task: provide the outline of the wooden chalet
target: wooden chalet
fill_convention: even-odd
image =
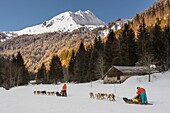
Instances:
[[[134,67],[130,66],[112,66],[105,74],[102,78],[104,83],[105,84],[120,83],[124,82],[125,80],[131,76],[138,75],[143,75],[147,74],[147,70],[143,67],[139,66],[138,67],[132,66]]]

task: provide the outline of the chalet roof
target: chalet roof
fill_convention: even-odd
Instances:
[[[102,79],[109,74],[113,72],[110,72],[115,70],[113,69],[118,70],[120,71],[118,72],[121,72],[123,76],[124,75],[130,75],[128,76],[135,75],[142,75],[147,74],[147,69],[146,71],[145,67],[141,66],[112,66],[104,75],[102,78]],[[120,73],[119,74],[116,76],[120,76]],[[116,74],[112,75],[115,76],[115,75]]]
[[[144,68],[146,67],[140,66],[114,66],[110,67],[113,68],[113,67],[119,70],[125,75],[131,74],[134,73],[145,73],[148,71]]]

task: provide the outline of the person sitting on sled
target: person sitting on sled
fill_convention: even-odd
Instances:
[[[133,99],[130,100],[134,103],[141,103],[141,99],[140,95],[135,96]]]
[[[60,95],[63,96],[67,96],[67,91],[66,93],[67,87],[67,86],[68,85],[64,84],[61,91]]]
[[[135,92],[139,95],[140,95],[142,103],[143,104],[147,104],[148,103],[147,99],[146,90],[144,88],[138,87],[137,88],[137,92]]]

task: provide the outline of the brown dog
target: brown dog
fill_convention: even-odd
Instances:
[[[108,94],[107,99],[107,100],[114,101],[115,101],[115,95],[113,94]]]
[[[90,97],[90,98],[94,98],[94,96],[93,92],[91,92],[89,93]]]
[[[98,93],[94,95],[97,97],[95,98],[99,100],[100,98],[101,100],[101,95],[102,94]]]
[[[42,91],[35,91],[32,93],[39,95],[41,92]]]

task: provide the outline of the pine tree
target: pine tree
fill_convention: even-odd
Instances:
[[[129,64],[129,60],[128,47],[127,34],[127,28],[125,27],[121,35],[120,40],[120,64],[123,65],[128,65]]]
[[[97,66],[96,62],[97,63],[98,56],[98,52],[96,48],[94,48],[91,54],[89,65],[88,73],[87,77],[88,75],[87,79],[88,78],[87,80],[90,81],[93,80],[91,81],[96,80],[98,79],[96,70],[98,66]]]
[[[88,82],[92,80],[96,80],[95,77],[95,72],[94,72],[96,68],[96,64],[95,64],[97,60],[96,60],[98,56],[97,53],[98,55],[97,51],[99,48],[99,43],[97,38],[95,38],[94,43],[94,47],[89,57],[90,57],[89,60],[89,65],[87,77],[86,77]]]
[[[84,82],[90,81],[89,80],[89,76],[88,78],[89,71],[90,65],[89,67],[90,62],[90,58],[93,50],[92,45],[89,45],[86,50],[85,55],[85,61],[84,74],[83,73],[84,77],[83,78]]]
[[[170,59],[169,61],[170,57],[170,27],[168,26],[166,26],[164,31],[164,35],[166,39],[165,41],[166,47],[166,67],[169,68],[170,66]]]
[[[37,80],[41,82],[44,82],[44,84],[47,80],[47,75],[46,68],[44,64],[44,62],[39,70],[38,69],[37,76]]]
[[[74,71],[75,65],[75,53],[73,49],[72,54],[69,64],[68,68],[69,72],[69,77],[70,75],[69,80],[70,81],[75,81],[75,69]]]
[[[53,83],[60,82],[61,82],[64,76],[63,73],[63,71],[60,59],[58,56],[58,55],[54,56],[53,57],[50,64],[49,77],[50,81],[55,82]]]
[[[152,32],[153,47],[153,52],[155,59],[155,60],[159,61],[159,63],[163,70],[164,70],[165,66],[164,68],[165,64],[166,58],[166,45],[164,41],[165,41],[165,37],[164,37],[161,29],[159,24],[156,24],[154,28],[153,27],[151,34]]]
[[[19,51],[16,57],[13,57],[12,63],[14,63],[14,66],[15,64],[18,68],[18,74],[17,81],[17,85],[23,85],[28,83],[30,79],[29,76],[27,69],[25,67],[24,61],[20,52]]]
[[[147,47],[149,43],[149,33],[145,25],[144,19],[142,23],[139,27],[137,38],[137,52],[139,60],[141,56],[142,56],[147,52],[149,52],[148,48],[149,49],[148,47],[147,49]]]
[[[125,66],[130,65],[135,65],[136,61],[137,61],[136,50],[136,46],[134,34],[133,30],[130,28],[128,24],[125,24],[124,29],[121,36],[120,41],[120,59],[121,65],[127,65]]]
[[[20,52],[18,52],[18,53],[15,60],[16,60],[17,65],[22,67],[26,66],[24,64],[24,61]]]
[[[77,82],[83,82],[84,77],[85,77],[84,73],[85,65],[85,51],[84,44],[81,42],[79,49],[76,55],[75,71],[75,78]]]
[[[137,61],[137,57],[136,48],[135,37],[134,32],[131,28],[129,31],[129,35],[128,39],[129,43],[128,41],[129,45],[128,43],[129,47],[128,46],[129,51],[128,49],[129,55],[129,64],[130,66],[134,66]]]
[[[98,37],[98,39],[95,45],[97,46],[94,46],[94,50],[96,50],[96,54],[97,54],[95,61],[95,63],[96,67],[94,71],[95,73],[95,78],[97,79],[101,78],[104,74],[104,68],[105,70],[104,65],[104,44],[102,42],[101,37]],[[95,55],[95,51],[93,54]]]
[[[113,66],[111,65],[115,65],[119,64],[117,62],[119,52],[117,51],[119,51],[118,40],[117,40],[115,35],[113,31],[109,31],[111,32],[108,34],[107,40],[105,44],[104,51],[104,72],[105,74],[108,70],[109,69]]]

